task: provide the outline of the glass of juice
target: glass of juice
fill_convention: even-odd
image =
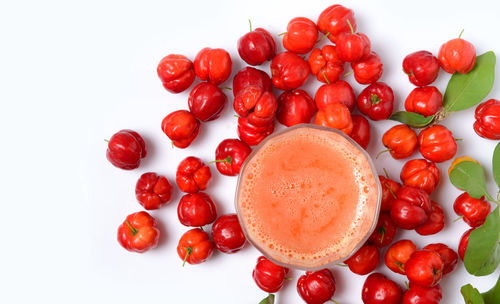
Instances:
[[[321,269],[343,261],[355,252],[365,243],[377,224],[381,198],[381,188],[375,168],[368,154],[353,140],[338,130],[309,124],[301,124],[286,129],[267,138],[253,150],[246,160],[239,175],[235,201],[239,221],[248,240],[265,256],[277,264],[287,267],[309,270]]]

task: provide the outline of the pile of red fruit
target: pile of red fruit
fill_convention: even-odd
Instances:
[[[238,117],[237,128],[239,139],[224,139],[215,150],[215,166],[222,175],[237,176],[241,166],[251,149],[275,130],[275,120],[288,127],[313,120],[315,124],[338,129],[350,136],[365,149],[370,141],[370,124],[365,116],[374,121],[389,119],[394,107],[394,91],[385,83],[379,81],[383,73],[383,65],[379,56],[372,50],[370,41],[365,34],[358,32],[353,11],[340,5],[332,5],[321,13],[316,23],[305,17],[292,18],[283,37],[283,45],[287,51],[276,54],[276,42],[272,35],[263,28],[252,29],[238,40],[237,46],[240,57],[249,65],[256,66],[270,60],[271,77],[264,71],[251,67],[241,69],[232,80],[233,107]],[[394,272],[407,276],[410,285],[405,293],[398,284],[378,272],[367,277],[361,295],[364,303],[439,303],[442,297],[439,281],[456,267],[458,255],[444,244],[429,244],[419,251],[411,240],[401,240],[391,245],[398,229],[414,230],[422,236],[440,232],[445,225],[443,208],[429,197],[439,184],[440,172],[435,163],[452,159],[457,151],[456,140],[448,129],[441,125],[431,125],[417,133],[404,123],[386,130],[381,141],[394,159],[410,158],[418,149],[425,159],[413,159],[405,163],[400,174],[402,185],[386,176],[378,176],[383,190],[381,212],[377,226],[367,242],[345,262],[352,272],[363,275],[373,272],[378,265],[381,248],[389,246],[385,253],[385,265]],[[193,62],[182,55],[170,54],[159,62],[157,73],[164,86],[170,93],[180,93],[189,88],[197,78],[202,81],[191,90],[188,100],[189,111],[179,110],[168,114],[161,123],[161,129],[176,147],[186,149],[197,137],[202,123],[219,118],[228,98],[220,86],[231,74],[232,60],[228,52],[222,49],[203,48]],[[177,210],[180,223],[193,228],[180,237],[177,249],[180,259],[190,264],[198,264],[208,259],[215,248],[224,253],[235,253],[245,245],[245,238],[235,213],[217,217],[216,205],[206,192],[211,176],[210,167],[197,157],[189,156],[179,164],[176,174],[176,185],[185,194],[180,200]],[[437,88],[431,85],[438,75],[440,68],[449,73],[467,73],[473,68],[476,55],[474,45],[458,37],[443,44],[437,57],[427,51],[417,51],[403,59],[403,68],[411,82],[417,86],[407,97],[404,104],[406,111],[428,116],[438,113],[442,106],[443,97]],[[144,211],[128,215],[118,231],[118,241],[126,250],[142,252],[158,245],[159,233],[157,220]],[[128,170],[138,168],[141,160],[147,155],[145,143],[139,134],[130,130],[121,130],[110,138],[106,157],[117,167]],[[335,292],[335,279],[329,269],[303,274],[297,281],[297,291],[306,303],[323,303],[331,299]],[[142,174],[136,185],[136,198],[146,210],[156,209],[169,202],[172,186],[166,178],[151,172]],[[266,292],[275,293],[283,286],[289,269],[274,264],[264,257],[259,257],[252,275],[258,286]],[[500,101],[490,100],[477,108],[474,128],[479,135],[488,138],[500,139]],[[492,206],[484,198],[475,199],[464,193],[455,200],[454,209],[473,228],[482,225]],[[350,63],[356,81],[366,86],[357,97],[349,83],[343,80],[345,63]],[[301,88],[310,74],[323,84],[313,98]],[[463,260],[470,229],[463,237],[458,251]],[[316,44],[326,37],[333,43],[315,49]],[[273,92],[273,88],[284,91],[277,99]],[[211,224],[211,235],[200,227]],[[309,53],[307,60],[300,56]],[[357,109],[361,114],[351,114]]]

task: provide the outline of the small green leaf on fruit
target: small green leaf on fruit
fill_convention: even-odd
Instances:
[[[466,304],[484,304],[484,301],[481,295],[477,289],[473,287],[469,284],[462,286],[460,290]]]
[[[479,199],[483,196],[486,196],[488,200],[495,201],[487,192],[486,187],[485,173],[483,167],[479,164],[475,162],[469,161],[464,161],[459,163],[454,167],[450,173],[450,181],[454,186],[467,192],[471,197]]]
[[[417,113],[411,112],[400,111],[395,113],[391,115],[389,119],[401,122],[402,123],[406,124],[411,127],[417,128],[421,128],[426,126],[430,124],[433,120],[434,119],[434,115],[428,116],[427,117]]]

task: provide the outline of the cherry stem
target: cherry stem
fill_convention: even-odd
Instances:
[[[292,281],[294,279],[290,277],[286,277],[283,279],[290,281]]]
[[[462,219],[464,217],[462,216],[459,217],[453,220],[454,223]]]
[[[220,89],[225,90],[232,90],[232,88],[224,86],[225,87],[220,87]]]
[[[370,100],[373,106],[374,105],[375,105],[381,102],[383,100],[376,94],[371,94],[370,99]]]
[[[376,156],[376,159],[378,159],[378,157],[382,154],[386,152],[392,151],[392,149],[385,149],[387,150],[383,150],[379,152]]]
[[[279,34],[276,36],[281,36],[286,34],[288,32],[284,32]]]
[[[252,24],[250,19],[248,19],[249,24],[250,32],[252,32]]]
[[[138,230],[129,223],[128,220],[125,220],[126,225],[130,228],[132,235],[135,236],[137,234]]]
[[[232,162],[232,157],[230,156],[225,157],[227,158],[215,160],[213,161],[208,162],[210,163],[225,162],[229,164],[233,163]]]
[[[388,183],[384,183],[384,185],[390,192],[394,199],[397,199],[397,197],[395,193],[393,191],[387,184]]]
[[[396,264],[401,271],[404,272],[405,272],[405,269],[403,268],[404,264],[400,262],[397,261]]]
[[[324,34],[320,39],[316,41],[316,44],[320,42],[324,39],[330,35],[330,32],[328,32]]]
[[[336,266],[344,267],[348,267],[348,265],[339,263],[335,265],[338,265]]]
[[[463,141],[463,139],[461,138],[454,138],[455,141]]]
[[[187,251],[183,261],[182,267],[184,267],[188,257],[192,254],[193,248],[191,247],[185,247],[186,252]]]
[[[109,140],[108,139],[104,139],[105,142],[109,143]]]
[[[332,299],[328,300],[334,303],[338,304],[338,302]]]
[[[387,171],[386,168],[383,168],[384,173],[387,179],[390,179]]]
[[[236,114],[232,115],[237,118],[240,118],[240,116]]]
[[[380,243],[382,244],[384,239],[386,230],[384,226],[381,226],[379,229],[379,233],[381,234],[381,238]]]
[[[328,85],[330,84],[330,82],[327,77],[324,71],[322,71],[323,76],[325,80]]]
[[[174,143],[175,142],[171,141],[171,147],[172,149],[175,148]]]
[[[409,289],[410,288],[408,282],[408,281],[403,282],[405,283],[405,286]]]
[[[346,20],[350,29],[352,34],[354,34],[354,30],[348,18],[347,20]]]
[[[342,76],[345,77],[346,77],[354,73],[352,72],[354,71],[350,71],[346,73]]]
[[[460,39],[464,31],[464,29],[462,29],[458,37],[458,39]]]

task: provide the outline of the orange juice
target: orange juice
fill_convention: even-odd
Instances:
[[[331,129],[309,125],[301,125],[292,128],[267,140],[249,156],[240,175],[236,204],[240,221],[249,240],[269,258],[280,264],[305,269],[315,269],[332,262],[345,259],[365,242],[374,226],[378,215],[380,186],[372,165],[366,153],[343,135]]]

